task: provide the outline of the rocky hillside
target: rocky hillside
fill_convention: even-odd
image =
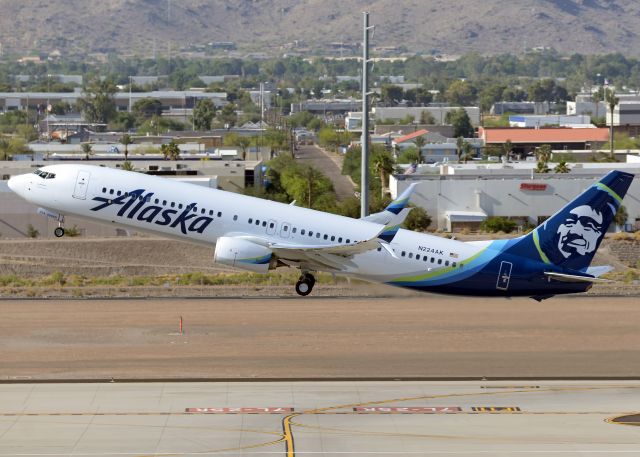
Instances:
[[[373,42],[375,46],[401,46],[412,52],[454,54],[475,51],[482,53],[522,52],[525,48],[552,47],[563,53],[597,53],[618,52],[640,56],[640,3],[636,0],[464,0],[456,1],[416,0],[231,0],[0,0],[0,43],[5,54],[58,49],[64,54],[79,54],[97,51],[149,55],[156,49],[159,56],[192,44],[203,44],[215,41],[232,41],[240,50],[266,52],[276,54],[284,52],[288,43],[313,50],[324,49],[332,42],[356,43],[361,40],[362,10],[371,11],[371,23],[376,26]]]

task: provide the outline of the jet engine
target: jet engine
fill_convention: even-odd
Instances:
[[[271,250],[265,247],[244,239],[231,237],[220,237],[217,241],[214,256],[214,262],[242,269],[260,273],[265,273],[276,266],[276,261]]]

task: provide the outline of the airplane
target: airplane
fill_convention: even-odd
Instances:
[[[32,173],[12,177],[8,183],[10,189],[26,200],[39,206],[38,212],[59,222],[54,236],[63,236],[65,215],[70,215],[215,247],[213,262],[263,274],[281,267],[299,268],[301,274],[294,287],[300,296],[309,295],[315,284],[314,273],[322,271],[420,291],[471,296],[527,296],[539,301],[560,294],[585,292],[611,268],[589,266],[635,175],[619,171],[611,171],[540,225],[527,234],[510,239],[465,242],[401,229],[401,225],[410,210],[407,206],[415,185],[411,185],[383,211],[360,219],[356,219],[139,173],[88,165],[62,164],[41,167]]]

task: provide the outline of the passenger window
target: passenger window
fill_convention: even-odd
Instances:
[[[184,208],[183,207],[183,206],[180,202],[178,205],[179,210],[180,209]]]
[[[218,212],[217,215],[218,217],[222,217],[222,213],[220,212]]]
[[[202,208],[201,210],[201,214],[204,215],[206,211],[205,208]]]
[[[328,240],[328,235],[326,234],[324,234],[324,238],[323,236],[324,240]]]
[[[346,239],[346,244],[350,244],[350,239]]]
[[[117,196],[120,196],[121,195],[121,191],[119,189],[116,193]]]
[[[270,228],[274,228],[274,223],[270,223],[269,226]]]
[[[250,225],[253,221],[253,219],[251,218],[250,219],[249,217],[248,222]]]
[[[312,237],[313,235],[313,231],[309,231],[308,234],[309,237]]]
[[[165,200],[163,200],[162,203],[163,206],[166,206],[167,205],[167,201]]]
[[[379,252],[383,249],[380,247],[378,247],[377,250]]]
[[[286,233],[288,230],[288,226],[284,226],[283,229]]]
[[[416,254],[415,258],[417,259],[415,260],[420,260],[420,255],[418,254]]]
[[[233,220],[236,221],[237,221],[238,217],[237,215],[234,215]]]
[[[106,193],[107,191],[106,187],[103,187],[102,189],[102,193]]]
[[[155,204],[158,204],[159,203],[159,199],[156,198],[154,201]]]
[[[402,257],[405,257],[406,256],[406,252],[404,251],[402,251],[401,254]]]
[[[255,223],[256,226],[259,226],[260,225],[260,221],[258,220],[256,220]]]
[[[413,253],[410,252],[408,255],[408,256],[410,259],[413,258]]]
[[[453,262],[452,265],[454,267],[458,266],[457,265],[456,262]]]
[[[305,235],[305,229],[301,229],[301,235]]]
[[[338,240],[339,243],[342,243],[342,237],[339,237]]]
[[[316,234],[316,238],[318,238],[319,239],[321,235],[319,232],[317,233]]]
[[[294,227],[292,230],[292,233],[296,233],[297,229],[297,228]]]
[[[445,266],[449,266],[449,261],[447,261],[449,260],[445,261]]]
[[[428,257],[426,256],[424,256],[423,259],[424,262],[427,262],[428,261]]]
[[[263,221],[262,224],[263,227],[266,227],[267,225],[266,221]]]
[[[112,194],[110,195],[114,194],[114,189],[110,189],[109,194]]]
[[[171,202],[170,205],[171,208],[174,208],[175,206],[175,202]]]
[[[431,263],[435,263],[435,258],[433,257],[431,257],[431,261],[430,259]]]
[[[331,241],[335,241],[335,236],[331,236]]]
[[[438,265],[440,265],[442,264],[442,259],[438,259],[438,263],[437,261]]]
[[[214,211],[213,210],[209,210],[209,215],[212,216],[214,215]]]

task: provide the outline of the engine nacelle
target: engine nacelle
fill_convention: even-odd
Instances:
[[[273,253],[270,249],[247,240],[230,237],[221,237],[217,239],[214,257],[214,262],[242,269],[260,273],[265,273],[270,269],[276,268],[273,260]]]

